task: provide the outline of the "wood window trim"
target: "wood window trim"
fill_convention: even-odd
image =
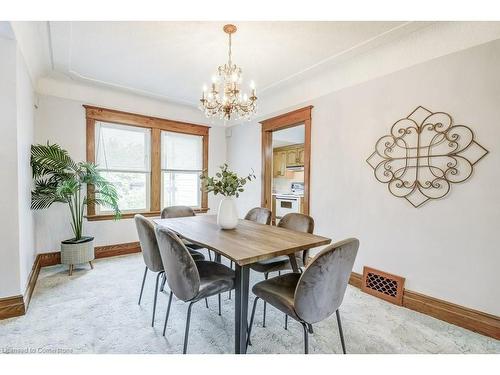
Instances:
[[[261,206],[273,210],[272,203],[272,156],[273,152],[272,145],[272,132],[289,128],[303,123],[305,128],[304,149],[304,191],[303,210],[305,214],[309,215],[310,205],[310,168],[311,144],[312,106],[308,106],[286,113],[261,121],[262,153],[262,178],[261,201]]]
[[[147,216],[160,216],[161,210],[161,131],[166,131],[192,135],[202,136],[202,152],[203,156],[202,167],[204,171],[208,170],[209,126],[195,124],[126,112],[105,108],[87,105],[83,105],[86,112],[86,157],[88,162],[95,163],[95,126],[97,121],[147,128],[151,130],[151,181],[150,210],[146,212],[139,211],[123,213],[121,218],[131,218],[137,213]],[[114,214],[101,214],[97,215],[94,204],[87,205],[87,220],[91,221],[108,220],[114,220]],[[208,192],[202,192],[201,201],[201,207],[195,210],[195,212],[206,212],[209,210],[208,205]],[[88,196],[93,196],[93,186],[88,186],[87,191]]]

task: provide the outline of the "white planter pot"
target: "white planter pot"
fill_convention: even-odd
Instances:
[[[217,218],[217,223],[221,229],[233,229],[237,227],[238,221],[238,216],[236,207],[234,199],[230,197],[227,197],[220,201]]]
[[[64,264],[72,265],[90,262],[95,258],[94,251],[94,237],[85,237],[78,242],[74,242],[70,240],[65,241],[61,242],[61,263]]]

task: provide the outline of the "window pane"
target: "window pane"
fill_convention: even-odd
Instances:
[[[96,162],[100,169],[128,171],[150,171],[150,130],[137,127],[98,122],[96,125]]]
[[[199,172],[162,172],[163,184],[163,207],[178,205],[183,205],[193,207],[200,207],[200,199],[201,197]]]
[[[148,184],[149,178],[149,173],[144,173],[108,172],[102,171],[100,174],[114,184],[119,196],[119,207],[121,211],[137,210],[141,210],[141,211],[149,209]],[[100,207],[100,212],[106,211],[110,211],[110,209],[106,207]]]
[[[169,132],[162,132],[162,169],[175,170],[193,170],[202,171],[202,137],[198,136]]]

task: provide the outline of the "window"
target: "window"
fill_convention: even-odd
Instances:
[[[86,110],[87,128],[87,161],[96,163],[103,176],[115,184],[120,198],[119,205],[125,218],[132,217],[136,212],[148,216],[158,216],[162,208],[171,205],[187,205],[202,213],[207,211],[207,193],[202,192],[199,176],[201,172],[208,169],[208,135],[209,127],[89,106],[84,106]],[[90,220],[105,220],[114,218],[112,212],[106,208],[88,204],[86,217]],[[88,195],[93,195],[93,186],[88,186]]]
[[[202,137],[198,136],[163,131],[161,140],[162,156],[162,206],[182,205],[194,207],[200,207],[201,203],[201,194],[200,175],[203,169],[202,158]]]
[[[144,212],[149,210],[150,202],[150,181],[151,177],[150,144],[151,133],[150,129],[102,122],[96,122],[95,128],[96,150],[96,162],[103,176],[115,185],[120,199],[120,209],[124,212]],[[111,211],[99,206],[95,208],[98,214]]]

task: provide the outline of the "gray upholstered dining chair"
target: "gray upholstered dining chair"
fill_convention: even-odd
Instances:
[[[314,221],[312,217],[301,213],[290,213],[283,216],[277,226],[283,228],[306,233],[313,233],[314,229]],[[257,262],[250,265],[250,269],[264,274],[265,279],[268,279],[269,272],[279,272],[291,269],[290,258],[285,255],[266,260]],[[298,268],[305,266],[309,251],[305,250],[296,253],[295,256]],[[266,302],[264,302],[263,317],[263,327],[265,327],[266,319]],[[285,315],[285,330],[287,327],[287,318]]]
[[[243,219],[253,221],[258,223],[268,225],[271,223],[272,215],[271,211],[269,209],[261,207],[255,207],[248,211],[248,212]]]
[[[258,283],[253,286],[252,290],[256,297],[254,301],[248,332],[247,345],[249,344],[256,306],[259,299],[266,301],[302,324],[304,333],[304,352],[308,354],[308,334],[311,330],[311,325],[327,318],[335,312],[337,320],[343,353],[346,353],[345,343],[343,335],[339,310],[343,300],[349,279],[359,247],[359,241],[353,237],[328,246],[314,257],[303,273],[287,273]]]
[[[163,275],[162,285],[159,290],[163,290],[163,287],[166,280],[164,273],[164,269],[157,243],[153,223],[142,215],[138,214],[133,217],[134,219],[138,234],[143,257],[145,264],[145,269],[140,292],[138,304],[140,305],[146,278],[148,270],[154,273],[157,273],[155,286],[154,297],[152,321],[152,326],[154,326],[156,306],[157,302],[159,278]],[[198,252],[192,251],[193,258],[197,260],[204,260],[204,255]]]
[[[194,211],[191,207],[187,206],[183,206],[179,205],[180,206],[173,206],[165,207],[161,212],[161,218],[163,219],[167,218],[190,217],[196,215]],[[191,249],[196,250],[202,249],[203,247],[199,245],[191,243],[183,239],[182,238],[182,242]],[[213,259],[209,250],[208,250],[208,254],[211,261]]]
[[[186,324],[183,351],[184,355],[187,350],[192,305],[202,299],[228,291],[234,288],[235,284],[235,272],[228,267],[218,262],[204,261],[199,261],[195,262],[188,249],[175,233],[166,228],[156,227],[155,231],[164,268],[166,272],[167,282],[171,290],[165,320],[163,334],[164,336],[168,320],[172,298],[173,294],[182,301],[189,302]]]
[[[196,216],[195,212],[191,207],[187,206],[177,205],[179,206],[173,206],[165,207],[161,212],[161,219],[170,218],[189,217]],[[184,239],[180,239],[188,248],[192,253],[191,249],[195,251],[205,248],[204,247],[190,242]],[[218,299],[218,307],[219,315],[221,315],[221,297],[219,294]],[[210,261],[212,260],[212,256],[210,251],[208,248],[207,251]],[[207,309],[208,307],[208,301],[209,300],[205,299]],[[216,256],[214,253],[214,259]]]

